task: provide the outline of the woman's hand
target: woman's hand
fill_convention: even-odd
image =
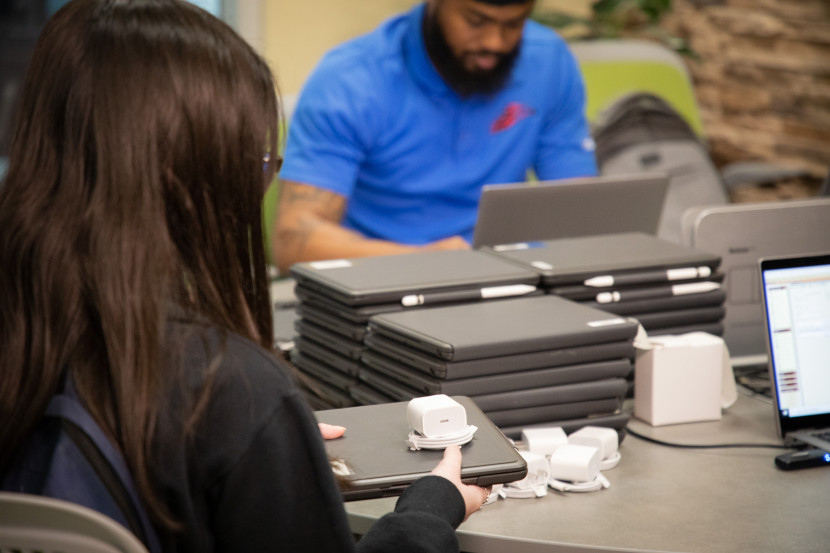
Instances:
[[[489,496],[492,487],[483,488],[478,486],[463,484],[461,481],[461,471],[462,457],[459,445],[454,445],[446,448],[444,452],[444,456],[442,460],[431,472],[431,474],[443,477],[451,481],[460,491],[464,499],[466,511],[465,520],[472,514],[480,509]]]

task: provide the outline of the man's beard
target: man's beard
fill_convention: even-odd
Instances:
[[[435,67],[446,83],[462,97],[467,97],[478,94],[487,95],[497,92],[503,88],[510,75],[520,50],[519,44],[512,50],[506,53],[500,53],[485,51],[472,52],[468,54],[491,54],[500,57],[497,63],[492,70],[470,71],[464,66],[463,61],[454,55],[446,39],[435,14],[427,12],[424,17],[423,34],[427,51]]]

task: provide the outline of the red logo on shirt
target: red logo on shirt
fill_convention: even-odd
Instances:
[[[509,129],[522,120],[534,114],[535,110],[516,102],[512,102],[507,105],[502,113],[496,119],[491,126],[491,133],[497,133]]]

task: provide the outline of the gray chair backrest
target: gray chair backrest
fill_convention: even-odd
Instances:
[[[147,553],[146,548],[129,530],[102,514],[79,505],[56,499],[20,493],[0,492],[0,552],[13,551],[23,553]]]

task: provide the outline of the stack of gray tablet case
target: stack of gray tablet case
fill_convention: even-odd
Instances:
[[[530,243],[515,244],[485,248],[491,254],[513,261],[540,274],[542,287],[548,292],[615,314],[636,318],[650,336],[702,331],[719,336],[723,334],[725,291],[722,287],[723,275],[717,271],[721,260],[719,256],[641,233],[621,233],[605,235],[567,238]]]
[[[623,428],[628,417],[620,412],[632,368],[637,321],[537,291],[503,299],[482,299],[476,292],[482,288],[523,285],[531,290],[540,283],[540,272],[484,251],[447,251],[294,265],[292,271],[299,300],[296,345],[291,357],[310,384],[309,394],[315,408],[404,401],[417,396],[439,393],[468,396],[508,435],[517,436],[524,427],[553,423],[571,431],[590,423]],[[402,304],[404,296],[423,296],[423,306]]]

